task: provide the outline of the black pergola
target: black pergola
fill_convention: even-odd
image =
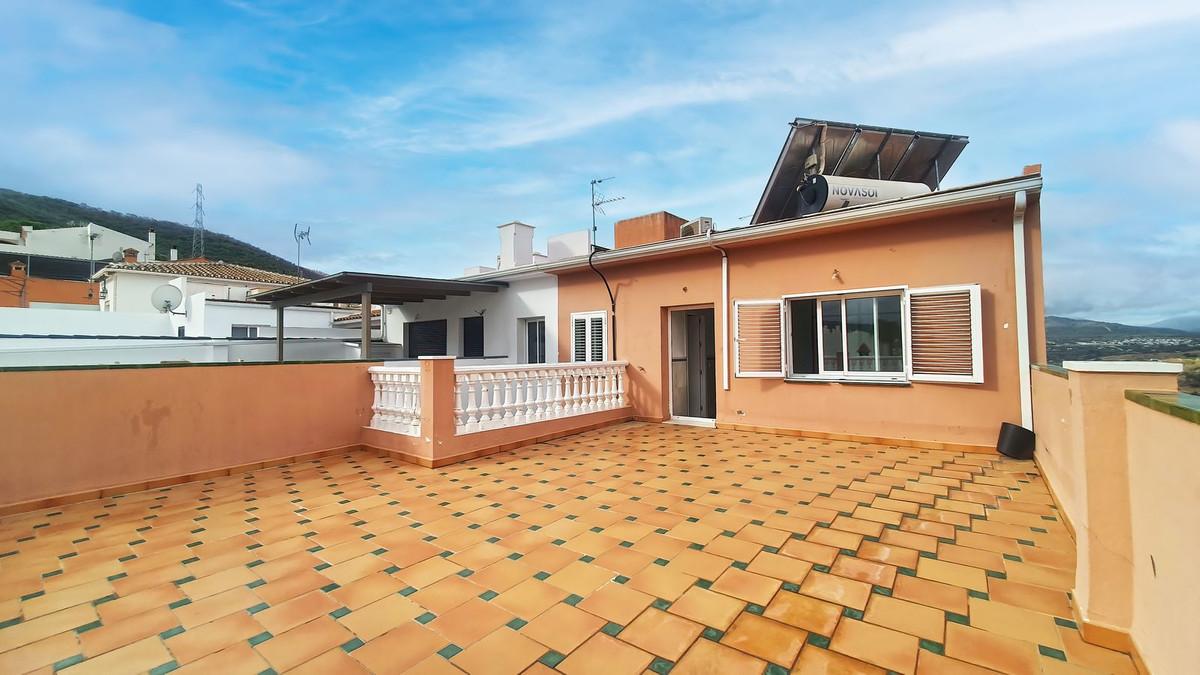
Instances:
[[[508,284],[504,282],[471,282],[443,279],[349,272],[343,272],[333,275],[254,295],[256,300],[270,303],[276,310],[276,340],[278,361],[283,362],[284,328],[284,311],[286,307],[325,302],[360,302],[364,318],[362,322],[361,358],[369,358],[369,347],[371,339],[371,324],[370,315],[372,303],[377,303],[383,306],[444,299],[450,296],[466,296],[476,292],[495,293]]]

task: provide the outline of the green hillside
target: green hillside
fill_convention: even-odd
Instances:
[[[50,197],[38,196],[0,188],[0,230],[18,231],[24,224],[36,229],[66,227],[73,221],[85,223],[90,222],[145,240],[149,228],[154,228],[157,234],[156,251],[158,259],[166,261],[170,247],[177,246],[181,258],[191,255],[192,233],[190,226],[179,223],[112,211]],[[294,263],[233,237],[206,229],[205,238],[205,257],[286,274],[297,274]],[[305,268],[303,276],[310,278],[321,276],[320,272]]]

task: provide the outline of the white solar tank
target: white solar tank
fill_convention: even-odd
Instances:
[[[922,183],[902,182],[838,176],[812,175],[797,187],[797,203],[796,216],[801,216],[855,206],[929,193],[931,188]]]

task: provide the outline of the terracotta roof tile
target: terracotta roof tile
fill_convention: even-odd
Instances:
[[[214,262],[203,259],[124,263],[110,263],[105,270],[129,270],[238,281],[291,285],[307,281],[303,278],[221,261]]]

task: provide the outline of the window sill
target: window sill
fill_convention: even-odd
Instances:
[[[837,383],[855,385],[911,386],[911,382],[907,380],[895,380],[863,378],[808,377],[801,377],[792,376],[784,378],[785,382],[796,383],[803,383],[824,384]]]

